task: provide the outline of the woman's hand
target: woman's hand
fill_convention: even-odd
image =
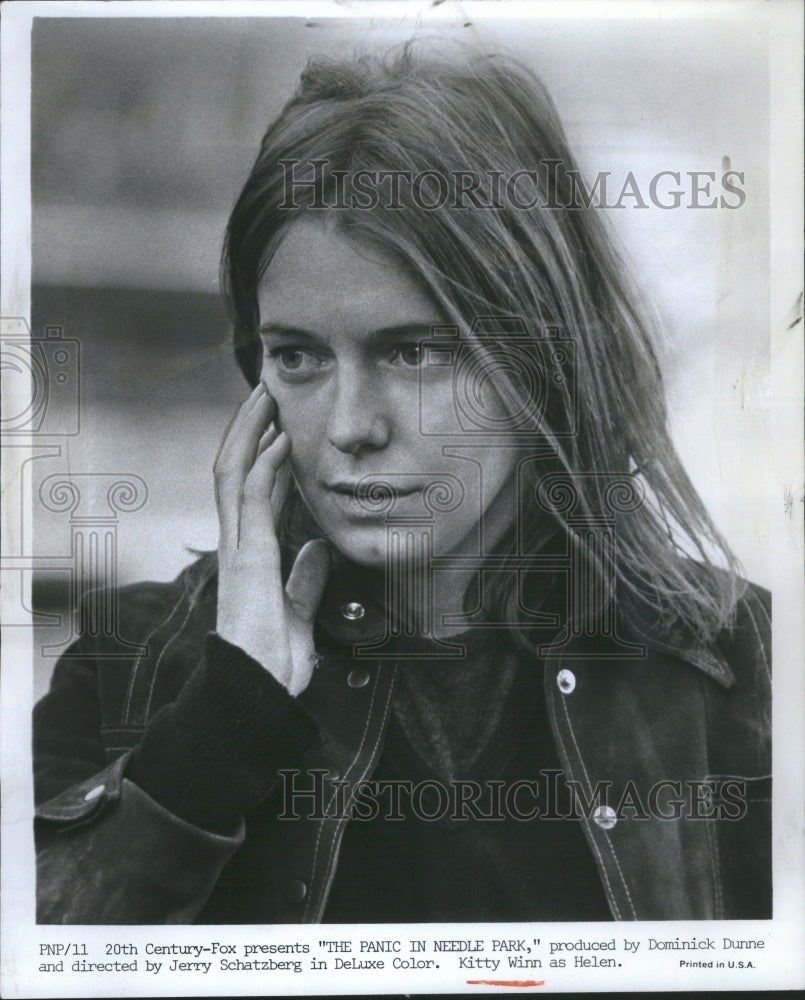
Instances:
[[[272,418],[276,416],[276,404],[261,383],[239,409],[225,435],[214,465],[216,496],[220,529],[217,634],[247,652],[295,696],[307,687],[314,668],[313,622],[324,589],[329,568],[329,548],[324,540],[309,541],[298,554],[285,588],[281,581],[280,552],[274,527],[289,487],[291,442],[285,431],[278,434]]]

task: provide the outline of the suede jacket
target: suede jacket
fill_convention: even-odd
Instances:
[[[347,820],[345,813],[284,823],[277,820],[278,771],[288,767],[339,778],[346,795],[374,772],[382,745],[398,666],[379,609],[350,575],[333,574],[319,612],[315,641],[322,660],[307,690],[295,699],[250,658],[215,635],[215,560],[205,556],[170,583],[149,583],[91,595],[84,633],[58,661],[49,692],[35,709],[34,742],[39,921],[43,923],[110,924],[319,922],[323,917]],[[577,639],[548,646],[540,660],[548,714],[561,766],[590,803],[582,827],[614,920],[758,918],[771,917],[771,823],[769,595],[750,585],[739,605],[735,625],[714,647],[702,648],[669,633],[655,639],[636,613],[621,616],[618,635],[603,645]],[[217,717],[234,713],[262,761],[265,782],[253,790],[254,803],[227,832],[214,832],[186,821],[152,799],[126,772],[135,747],[147,745],[150,730],[167,732],[183,711],[204,720],[197,753],[215,754]],[[251,684],[248,707],[239,703],[231,678],[244,675]],[[103,621],[119,624],[104,632]]]

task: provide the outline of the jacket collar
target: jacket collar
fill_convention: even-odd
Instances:
[[[727,689],[735,684],[734,673],[715,641],[707,643],[677,622],[667,624],[658,622],[656,613],[650,611],[647,605],[632,598],[619,602],[623,612],[620,618],[627,630],[650,648],[673,656],[700,670]]]
[[[351,563],[340,554],[336,554],[317,618],[319,626],[333,639],[342,644],[367,644],[384,638],[388,631],[384,602],[385,578],[382,571],[370,571]],[[735,684],[735,677],[729,665],[715,643],[706,644],[677,624],[660,627],[648,606],[631,599],[619,603],[621,623],[630,636],[654,650],[671,655],[693,666],[726,688]]]

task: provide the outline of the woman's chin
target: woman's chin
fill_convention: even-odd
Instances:
[[[383,570],[395,562],[402,561],[409,563],[424,561],[429,553],[430,546],[412,535],[410,529],[397,532],[389,532],[386,525],[377,529],[369,528],[354,529],[334,532],[328,536],[331,542],[340,553],[353,563],[370,569]]]
[[[329,535],[330,541],[341,554],[352,563],[369,568],[378,570],[386,568],[388,560],[388,544],[387,533],[384,526],[381,530],[367,530],[367,529],[339,531]]]

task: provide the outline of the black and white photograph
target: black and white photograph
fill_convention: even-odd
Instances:
[[[3,996],[14,997],[469,993],[790,988],[805,985],[804,902],[802,307],[802,6],[791,2],[442,3],[20,3],[2,8],[3,853]]]

